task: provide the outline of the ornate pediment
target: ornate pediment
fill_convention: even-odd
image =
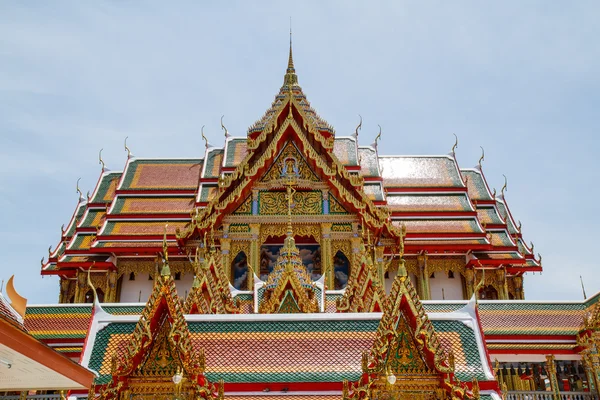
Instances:
[[[314,182],[319,182],[320,180],[311,169],[304,158],[296,147],[290,140],[284,147],[261,180],[263,182],[269,182],[279,180],[283,176],[285,168],[294,169],[297,173],[299,180]]]

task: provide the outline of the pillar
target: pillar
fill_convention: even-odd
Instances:
[[[231,258],[230,250],[231,246],[231,239],[225,238],[226,233],[220,241],[221,259],[221,264],[220,266],[223,270],[223,275],[227,277],[230,282],[232,281]],[[252,273],[249,269],[248,274],[247,282],[250,286]],[[226,228],[224,226],[224,233],[225,231]]]
[[[523,277],[521,276],[515,276],[511,279],[513,279],[513,283],[515,290],[515,298],[518,300],[523,300],[524,298],[523,283]]]
[[[471,299],[474,293],[475,271],[473,268],[467,268],[464,273],[466,292],[466,300]]]
[[[377,269],[379,282],[382,286],[384,285],[385,275],[384,251],[384,246],[378,245],[376,246],[375,247],[375,265]]]
[[[106,277],[107,281],[106,282],[106,292],[104,298],[104,302],[113,303],[117,301],[117,282],[118,276],[116,271],[108,271]]]
[[[77,280],[75,292],[75,298],[74,303],[81,303],[85,301],[85,296],[88,289],[87,280],[87,273],[83,271],[78,271],[77,276]]]
[[[61,276],[60,281],[60,286],[59,303],[69,303],[69,290],[71,282],[71,281]]]
[[[420,292],[418,293],[422,301],[423,300],[428,300],[431,298],[429,282],[429,272],[427,263],[428,257],[427,252],[417,256],[418,270],[418,279]]]
[[[328,215],[329,213],[329,192],[327,189],[323,189],[325,190],[322,190],[322,199],[323,213],[324,215]]]
[[[257,215],[259,214],[258,209],[258,203],[259,193],[258,189],[253,189],[252,192],[252,207],[251,211],[252,215]]]
[[[582,359],[590,388],[590,392],[600,395],[600,388],[599,375],[598,375],[600,371],[598,367],[597,357],[587,351],[582,354]]]
[[[507,300],[508,298],[508,291],[506,279],[506,272],[505,268],[501,268],[497,270],[496,271],[496,285],[498,292],[498,296],[499,300]]]
[[[551,389],[552,394],[553,392],[553,398],[558,400],[560,397],[555,361],[555,355],[546,355],[546,369],[550,383]]]
[[[248,261],[253,271],[249,271],[248,282],[249,288],[253,288],[254,282],[253,283],[254,274],[259,275],[260,273],[260,245],[261,247],[260,238],[260,224],[249,224],[250,228],[251,237],[250,248],[250,254],[246,256],[250,259]]]
[[[325,281],[326,287],[331,290],[335,288],[334,275],[334,269],[333,260],[334,254],[332,254],[331,237],[331,223],[321,223],[321,233],[322,237],[321,242],[321,273],[326,274]]]

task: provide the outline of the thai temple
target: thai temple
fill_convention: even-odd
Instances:
[[[523,286],[525,273],[542,271],[541,257],[534,254],[507,202],[505,187],[498,193],[487,185],[481,158],[476,168],[459,167],[454,152],[436,156],[387,156],[378,147],[379,136],[370,146],[359,143],[360,125],[347,136],[339,135],[311,106],[299,83],[290,48],[289,58],[282,85],[269,109],[240,137],[232,136],[221,121],[224,134],[222,147],[206,144],[195,159],[151,159],[134,156],[126,145],[127,159],[121,172],[103,168],[92,194],[81,195],[72,217],[42,263],[41,274],[60,277],[56,305],[27,305],[18,315],[23,332],[94,374],[93,384],[50,390],[35,386],[0,390],[0,398],[132,399],[331,400],[336,399],[598,399],[600,369],[598,346],[600,335],[599,294],[582,301],[541,302],[526,299]]]

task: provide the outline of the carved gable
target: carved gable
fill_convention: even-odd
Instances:
[[[295,161],[295,167],[299,176],[299,179],[315,182],[319,182],[320,180],[312,171],[299,151],[292,142],[288,142],[275,160],[270,168],[260,181],[267,182],[277,180],[281,178],[283,169],[286,165],[292,168],[292,162]]]

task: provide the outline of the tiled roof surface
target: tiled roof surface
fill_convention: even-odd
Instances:
[[[471,381],[475,378],[480,381],[487,380],[481,360],[481,357],[473,329],[469,327],[460,321],[436,320],[432,320],[433,325],[443,346],[448,350],[452,349],[455,357],[455,376],[462,381]]]
[[[468,191],[470,198],[477,201],[484,200],[492,200],[492,198],[486,187],[482,174],[478,171],[474,170],[462,170],[461,173],[464,178],[467,179],[467,183]]]
[[[200,172],[202,167],[202,160],[198,159],[150,160],[140,160],[132,160],[129,164],[120,186],[119,190],[167,190],[171,189],[182,190],[195,190],[198,185]]]
[[[140,222],[136,221],[120,221],[118,222],[110,221],[106,223],[104,230],[103,228],[101,235],[163,235],[165,227],[168,223],[167,230],[167,234],[175,234],[176,228],[183,229],[187,223],[186,221],[156,222],[152,222],[144,221]]]
[[[576,335],[583,320],[584,308],[583,303],[556,303],[552,304],[542,303],[524,303],[520,302],[508,303],[484,303],[479,304],[479,312],[485,335]]]
[[[405,225],[408,233],[412,234],[415,233],[483,233],[483,232],[474,219],[424,219],[420,220],[395,218],[393,223],[398,226]]]
[[[210,185],[202,184],[200,192],[200,195],[198,199],[199,202],[209,202],[216,195],[218,187],[215,185]]]
[[[380,156],[379,160],[379,164],[382,169],[382,175],[385,187],[463,187],[462,179],[457,169],[455,161],[449,157],[396,157]]]
[[[222,149],[210,149],[206,161],[205,171],[203,178],[216,178],[219,176],[224,150]]]
[[[508,213],[508,210],[504,202],[497,200],[496,205],[500,214],[501,218],[506,218],[506,222],[508,229],[511,234],[515,234],[519,232],[513,223]]]
[[[238,164],[242,162],[248,153],[247,148],[247,138],[234,138],[229,140],[227,144],[227,153],[225,159],[224,167],[237,167]]]
[[[506,232],[507,231],[497,231],[493,232],[490,232],[491,237],[491,241],[494,246],[515,246],[515,244],[511,239]]]
[[[25,327],[31,335],[37,339],[81,339],[85,337],[89,325],[91,313],[91,304],[84,304],[72,306],[27,306],[24,321]]]
[[[71,237],[75,234],[76,225],[75,221],[79,221],[82,217],[84,214],[86,210],[86,203],[82,202],[80,202],[77,207],[75,212],[74,217],[73,223],[69,226],[68,231],[64,233],[66,237]]]
[[[438,238],[429,240],[423,239],[415,240],[411,238],[406,238],[406,244],[415,245],[413,246],[420,245],[484,245],[489,243],[484,239],[464,239],[458,238],[440,239]]]
[[[80,227],[90,228],[91,227],[95,227],[99,226],[102,220],[105,215],[105,209],[88,209],[86,213],[83,221],[80,225]]]
[[[436,194],[407,194],[391,193],[387,195],[387,204],[392,211],[409,212],[457,212],[472,211],[469,201],[465,194],[448,194],[444,195]]]
[[[370,147],[363,147],[358,150],[359,155],[359,159],[361,168],[360,175],[366,177],[378,177],[379,173],[377,157],[376,151]]]
[[[226,383],[279,382],[338,382],[344,379],[356,381],[361,373],[361,355],[363,351],[371,349],[379,319],[364,320],[258,321],[187,321],[194,348],[198,350],[203,349],[206,356],[206,375],[209,380],[215,382],[222,378]],[[460,321],[432,321],[443,346],[454,351],[457,378],[467,381],[475,377],[480,380],[486,380],[473,330]],[[136,323],[112,323],[98,332],[90,358],[89,367],[100,372],[99,384],[109,380],[110,362],[113,352],[123,351]]]
[[[495,208],[493,207],[477,207],[477,215],[480,223],[485,224],[504,224],[503,220],[499,216]]]
[[[363,187],[363,190],[365,194],[366,194],[368,198],[374,201],[382,201],[384,200],[383,193],[383,189],[381,184],[379,183],[375,183],[369,184],[365,183]]]
[[[121,172],[112,172],[108,173],[105,173],[101,178],[100,182],[96,191],[91,201],[93,203],[110,203],[114,197],[117,186],[122,174]]]
[[[96,237],[92,234],[83,234],[79,233],[74,237],[69,246],[68,250],[85,250],[89,249],[93,238]]]
[[[333,153],[343,165],[349,166],[353,166],[358,165],[358,162],[356,148],[356,141],[352,138],[336,138],[334,142]]]
[[[189,213],[194,204],[194,197],[123,197],[119,196],[111,210],[111,214],[146,214],[169,213]]]

